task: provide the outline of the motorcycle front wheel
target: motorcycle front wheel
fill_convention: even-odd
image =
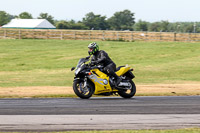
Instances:
[[[94,92],[94,88],[92,84],[88,82],[86,86],[84,88],[84,81],[80,80],[75,80],[73,83],[73,89],[76,95],[81,98],[84,99],[88,99],[92,96]]]
[[[126,78],[126,80],[129,80],[130,86],[131,87],[126,88],[123,90],[118,91],[118,93],[121,97],[126,98],[130,98],[134,96],[136,92],[136,88],[135,84],[130,78]]]

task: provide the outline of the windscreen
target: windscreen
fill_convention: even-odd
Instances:
[[[80,67],[85,61],[85,58],[81,58],[78,63],[76,68]]]

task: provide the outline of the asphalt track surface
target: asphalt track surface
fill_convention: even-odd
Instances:
[[[77,98],[54,98],[34,99],[30,98],[24,99],[0,99],[0,131],[53,131],[76,130],[87,130],[118,129],[172,129],[194,127],[200,127],[200,96],[150,96],[146,97],[134,97],[130,99],[124,99],[120,97],[94,97],[85,100]]]
[[[161,97],[157,96],[153,97],[149,96],[150,97],[136,97],[129,99],[124,99],[120,97],[112,97],[114,98],[106,97],[93,97],[90,99],[85,99],[87,100],[76,98],[57,98],[35,99],[0,99],[0,115],[73,115],[88,115],[95,114],[93,115],[102,114],[200,114],[200,96],[178,96],[180,97],[173,96],[167,97],[163,96]]]

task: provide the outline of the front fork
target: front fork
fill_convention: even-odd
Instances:
[[[84,86],[83,84],[84,88],[87,86],[87,77],[85,77],[84,80]]]

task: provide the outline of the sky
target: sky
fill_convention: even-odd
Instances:
[[[101,16],[105,16],[109,19],[116,12],[122,11],[126,9],[130,10],[134,15],[136,21],[141,20],[150,22],[154,22],[163,20],[171,22],[200,22],[200,0],[1,0],[0,5],[0,11],[5,11],[12,15],[18,15],[23,12],[29,12],[34,18],[38,17],[40,13],[47,13],[52,16],[57,20],[70,20],[72,19],[76,21],[82,20],[88,12],[92,12],[96,15],[100,14]]]

